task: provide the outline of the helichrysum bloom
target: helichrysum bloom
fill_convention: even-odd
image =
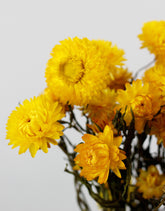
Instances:
[[[136,80],[138,81],[133,81],[132,85],[127,83],[126,86],[126,90],[118,90],[117,102],[119,103],[116,108],[117,110],[121,109],[121,113],[125,114],[124,118],[127,124],[128,125],[129,125],[132,119],[132,114],[131,110],[132,110],[135,118],[135,129],[140,133],[142,133],[147,120],[151,120],[156,113],[160,110],[161,103],[159,90],[147,83],[142,84],[142,80]]]
[[[53,93],[51,89],[47,87],[47,89],[46,87],[43,93],[42,93],[48,102],[52,103],[56,103],[58,100],[58,103],[62,106],[64,113],[68,111],[69,111],[69,109],[68,104],[64,104],[59,101],[59,98],[56,97],[55,93]]]
[[[83,168],[82,169],[80,175],[85,177],[89,181],[97,178],[98,176],[98,183],[103,184],[101,183],[106,183],[107,179],[108,179],[109,171],[111,170],[121,179],[121,175],[119,169],[126,169],[124,163],[121,161],[127,158],[126,157],[124,151],[120,150],[119,147],[122,141],[122,137],[118,137],[114,138],[112,129],[108,126],[106,126],[103,132],[104,133],[100,133],[96,136],[88,134],[85,134],[82,138],[85,143],[81,143],[76,147],[75,151],[79,153],[76,157],[75,160],[76,164]]]
[[[165,102],[165,67],[164,65],[156,64],[156,65],[152,67],[145,71],[143,78],[143,81],[147,82],[152,84],[153,87],[154,85],[156,89],[160,89],[161,93],[162,101],[163,99],[163,105]]]
[[[132,77],[132,73],[128,72],[128,69],[122,67],[118,68],[120,67],[116,68],[117,67],[113,68],[112,67],[110,74],[110,83],[108,85],[109,88],[117,90],[118,89],[125,89],[125,85],[126,83],[131,81]]]
[[[84,113],[87,113],[88,117],[91,118],[92,122],[95,123],[103,130],[106,125],[110,123],[114,117],[115,113],[114,112],[114,108],[116,104],[116,93],[115,91],[108,88],[107,88],[103,90],[102,91],[99,96],[96,97],[91,100],[91,103],[84,107]]]
[[[156,167],[152,165],[150,166],[149,166],[147,171],[145,171],[141,169],[139,178],[137,178],[137,181],[136,186],[138,186],[138,192],[142,193],[143,194],[143,198],[147,199],[156,198],[160,198],[163,194],[163,188],[165,184],[165,175],[160,175]]]
[[[158,144],[163,143],[163,144],[165,148],[165,108],[164,106],[161,110],[160,114],[156,115],[154,119],[153,120],[149,122],[150,129],[150,133],[151,135],[155,135],[156,136],[158,140],[157,142]]]
[[[140,48],[149,48],[147,49],[157,57],[164,55],[165,57],[165,21],[151,21],[146,23],[145,23],[142,29],[142,34],[141,34],[138,36],[139,38],[142,42],[142,47]]]
[[[55,46],[51,54],[52,58],[48,62],[45,75],[47,84],[48,86],[65,105],[68,100],[70,104],[80,105],[84,105],[88,104],[91,99],[98,94],[101,90],[105,88],[109,82],[109,73],[113,67],[124,64],[122,63],[125,59],[123,57],[124,51],[119,49],[115,46],[112,46],[111,42],[99,40],[98,41],[94,40],[91,41],[86,38],[80,39],[76,37],[72,39],[71,38],[61,41],[60,44]]]
[[[38,149],[42,149],[46,153],[48,152],[48,148],[51,143],[56,145],[57,141],[56,140],[60,138],[63,134],[62,130],[65,128],[57,121],[64,117],[64,114],[61,107],[58,102],[54,103],[49,103],[46,98],[42,95],[39,96],[34,98],[30,100],[26,100],[14,110],[13,110],[8,119],[7,126],[7,133],[6,138],[10,140],[9,145],[13,145],[12,149],[19,146],[19,154],[26,152],[28,148],[32,157],[35,157],[36,153]]]
[[[45,97],[46,99],[47,97],[47,101],[51,103],[53,103],[57,101],[58,101],[60,100],[56,97],[55,93],[53,93],[51,89],[47,87],[48,88],[45,88],[43,93],[42,93]]]

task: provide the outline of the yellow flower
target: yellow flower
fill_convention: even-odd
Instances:
[[[164,65],[156,64],[156,65],[150,68],[146,71],[145,72],[143,77],[143,81],[147,82],[152,84],[153,87],[154,85],[156,89],[160,89],[161,93],[161,95],[163,102],[161,103],[165,104],[165,67]]]
[[[151,129],[150,133],[151,135],[155,135],[156,136],[158,140],[157,142],[159,145],[162,141],[165,148],[165,108],[164,106],[161,110],[160,114],[156,116],[153,120],[149,122],[150,128]]]
[[[127,124],[128,125],[129,125],[132,119],[132,117],[131,108],[133,112],[135,119],[135,129],[140,133],[142,133],[147,120],[151,120],[155,114],[159,111],[161,103],[159,90],[154,88],[148,83],[144,83],[144,85],[143,85],[141,80],[136,80],[138,81],[133,81],[132,85],[127,83],[126,86],[126,90],[118,90],[117,102],[119,103],[116,108],[117,110],[121,109],[122,114],[126,113],[124,117]]]
[[[122,65],[124,50],[119,50],[116,46],[112,46],[111,42],[99,40],[97,41],[95,40],[91,41],[86,38],[80,39],[76,37],[72,39],[71,38],[61,41],[60,44],[55,46],[51,54],[52,58],[48,62],[45,75],[47,84],[49,88],[53,91],[64,105],[68,100],[70,104],[80,105],[84,105],[88,104],[91,99],[98,94],[101,90],[105,88],[109,82],[109,73],[114,66],[118,65]]]
[[[47,101],[51,103],[55,103],[56,101],[60,101],[59,100],[56,96],[52,91],[51,89],[47,87],[48,88],[45,88],[43,93],[42,93],[47,99]]]
[[[32,157],[35,157],[36,153],[38,149],[42,149],[47,154],[50,143],[57,145],[57,141],[54,139],[60,139],[58,138],[63,135],[62,129],[63,131],[64,127],[57,121],[64,117],[64,113],[62,111],[62,107],[57,103],[59,102],[53,103],[49,103],[46,98],[42,95],[34,98],[30,100],[25,100],[22,105],[16,108],[11,114],[8,119],[7,126],[7,133],[6,138],[10,140],[9,145],[13,145],[12,149],[13,148],[20,146],[19,154],[26,152],[28,148]]]
[[[112,68],[110,74],[110,83],[108,85],[109,88],[117,90],[118,89],[125,89],[125,85],[128,81],[129,83],[132,78],[132,73],[128,72],[128,70],[121,67],[119,68]]]
[[[83,168],[82,169],[80,175],[85,177],[89,181],[94,179],[98,177],[98,183],[103,184],[101,183],[106,183],[106,182],[108,178],[110,168],[120,179],[121,175],[119,169],[126,169],[124,164],[122,160],[126,159],[125,152],[119,149],[119,147],[122,141],[122,137],[118,137],[114,138],[112,129],[108,126],[106,126],[103,132],[104,133],[100,133],[96,136],[88,134],[86,134],[81,138],[83,139],[85,143],[80,144],[76,147],[75,151],[79,153],[76,157],[75,160],[76,164]]]
[[[158,57],[157,55],[156,61],[156,65],[163,65],[165,68],[165,55],[159,55]]]
[[[64,104],[59,101],[59,97],[58,99],[54,93],[53,93],[51,89],[47,87],[47,89],[46,87],[43,93],[42,93],[45,97],[48,102],[52,103],[56,103],[58,100],[58,103],[62,106],[64,113],[68,111],[69,111],[69,109],[68,104]]]
[[[165,184],[165,175],[160,175],[156,167],[152,165],[150,166],[149,166],[147,171],[145,171],[141,169],[139,178],[137,178],[137,181],[136,186],[138,186],[138,192],[142,193],[143,194],[143,198],[147,199],[154,198],[160,198],[162,196],[163,192],[163,188]]]
[[[158,57],[162,55],[165,55],[165,21],[151,21],[146,23],[145,23],[142,29],[142,34],[141,34],[138,36],[139,38],[142,42],[142,47],[140,48],[148,48],[148,49],[151,53],[155,54],[156,57]]]
[[[91,118],[92,122],[95,123],[103,130],[105,126],[111,122],[114,117],[114,108],[116,104],[116,92],[113,90],[108,89],[110,88],[105,88],[100,94],[100,95],[92,99],[92,101],[88,104],[90,105],[85,106],[83,112],[88,114],[88,117]]]

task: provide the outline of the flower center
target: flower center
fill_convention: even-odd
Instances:
[[[62,75],[66,78],[68,82],[74,83],[78,83],[82,78],[84,74],[84,66],[82,62],[83,61],[77,60],[70,60],[65,63],[60,66],[61,70]]]
[[[145,96],[140,96],[142,95],[138,96],[134,99],[131,102],[131,107],[134,113],[135,117],[139,117],[150,116],[152,113],[152,102],[150,98],[151,97]]]
[[[95,152],[91,149],[89,151],[88,149],[87,156],[87,164],[92,166],[93,165],[96,163],[96,156]]]
[[[38,114],[35,112],[30,112],[28,116],[25,116],[22,120],[19,125],[19,130],[24,136],[29,137],[33,137],[37,136],[38,137],[42,137],[43,133],[43,131],[38,121],[36,121],[37,117]]]

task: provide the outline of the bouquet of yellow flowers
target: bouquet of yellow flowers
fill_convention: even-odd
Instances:
[[[10,140],[9,144],[12,148],[19,147],[19,154],[25,153],[28,149],[32,157],[35,157],[38,150],[47,153],[51,145],[56,145],[63,151],[67,158],[67,162],[65,171],[73,175],[76,189],[78,205],[82,211],[89,211],[90,207],[87,203],[84,197],[82,187],[86,187],[90,195],[99,205],[102,210],[126,210],[129,206],[129,210],[158,210],[165,202],[165,21],[153,21],[143,24],[142,33],[138,36],[142,43],[142,48],[147,48],[155,57],[154,61],[142,68],[133,75],[125,66],[124,51],[108,41],[100,40],[90,40],[86,38],[81,39],[77,37],[65,39],[53,48],[51,55],[46,68],[45,75],[47,86],[43,92],[38,96],[28,100],[27,99],[21,104],[10,114],[7,124],[7,133],[6,138]],[[75,140],[73,136],[71,141],[67,134],[68,130],[82,134],[82,140]],[[140,70],[145,70],[141,79],[136,79]],[[153,146],[156,139],[157,143]]]

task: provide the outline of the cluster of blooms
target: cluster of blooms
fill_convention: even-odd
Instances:
[[[118,178],[122,177],[120,171],[127,168],[125,160],[127,159],[128,155],[123,146],[124,140],[124,135],[114,127],[113,123],[116,113],[120,111],[127,128],[134,118],[135,129],[138,134],[146,133],[146,127],[149,135],[155,135],[158,141],[157,143],[165,146],[165,45],[165,21],[152,21],[145,24],[139,37],[142,42],[142,48],[146,48],[155,55],[155,62],[154,66],[145,71],[143,78],[134,80],[132,75],[124,65],[124,51],[113,45],[110,41],[96,40],[90,40],[86,38],[80,39],[76,37],[72,39],[70,38],[64,40],[54,47],[51,54],[52,58],[48,61],[45,74],[47,87],[41,95],[30,100],[26,100],[13,111],[9,117],[7,124],[7,137],[10,141],[9,143],[14,148],[20,146],[19,154],[26,152],[28,148],[32,157],[35,157],[37,150],[42,149],[46,154],[51,144],[59,145],[57,141],[63,134],[64,125],[61,119],[67,114],[69,106],[78,108],[86,116],[91,120],[87,127],[94,133],[82,135],[83,143],[78,144],[75,149],[77,154],[74,160],[76,165],[79,166],[80,176],[84,177],[89,181],[97,179],[100,184],[107,182],[111,170]],[[163,193],[163,185],[165,185],[165,175],[159,173],[155,166],[150,166],[147,171],[141,170],[140,176],[137,180],[138,191],[143,193],[143,197],[148,199],[154,197],[159,198]]]

